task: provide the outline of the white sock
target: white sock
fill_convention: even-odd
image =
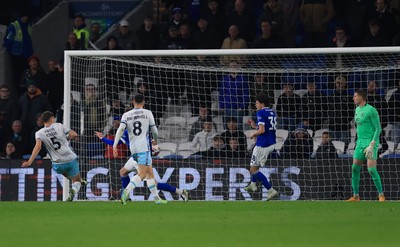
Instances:
[[[176,194],[181,195],[182,195],[183,191],[183,190],[176,188]]]
[[[158,192],[155,180],[153,179],[147,179],[147,185],[152,195],[154,196],[155,200],[159,200],[160,198],[158,194]]]
[[[257,184],[255,182],[251,182],[250,185],[251,186],[255,186]]]
[[[81,182],[77,181],[78,182],[75,182],[72,184],[72,188],[75,192],[76,195],[79,191],[81,186]]]
[[[133,189],[139,185],[142,180],[138,175],[135,175],[135,176],[131,178],[130,182],[126,188],[125,188],[128,193],[130,193]]]

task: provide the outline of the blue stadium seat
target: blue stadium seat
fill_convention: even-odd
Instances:
[[[347,77],[348,83],[348,87],[349,89],[353,89],[366,88],[365,75],[364,77],[362,72],[351,72]]]
[[[282,75],[282,82],[285,82],[293,84],[294,90],[305,89],[308,81],[308,77],[307,74],[301,74],[287,73]]]
[[[315,82],[316,86],[317,89],[321,90],[325,90],[329,89],[333,86],[333,82],[335,80],[329,76],[325,74],[321,74],[323,75],[314,75],[313,80]]]

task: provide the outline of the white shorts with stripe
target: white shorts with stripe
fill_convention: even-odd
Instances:
[[[137,171],[138,171],[138,164],[131,156],[125,164],[124,167],[128,172]]]
[[[265,147],[255,146],[253,150],[251,159],[250,164],[250,166],[259,166],[263,167],[265,164],[267,160],[270,153],[272,153],[275,148],[275,145],[270,145],[272,146]]]

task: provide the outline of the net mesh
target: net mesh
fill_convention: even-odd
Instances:
[[[118,172],[130,155],[126,147],[121,146],[120,158],[113,159],[109,147],[95,135],[96,130],[112,140],[122,114],[132,108],[131,101],[134,95],[140,93],[145,95],[147,109],[153,112],[159,132],[159,144],[161,151],[154,159],[153,165],[159,175],[158,180],[191,190],[191,196],[196,199],[215,200],[214,195],[220,193],[224,200],[266,198],[265,190],[256,195],[251,195],[242,189],[250,180],[248,168],[254,141],[249,138],[253,130],[247,123],[249,119],[255,119],[255,95],[262,91],[271,97],[271,106],[278,114],[276,151],[271,154],[264,171],[279,190],[281,199],[341,199],[351,194],[351,159],[355,146],[354,105],[351,97],[358,88],[368,89],[368,102],[377,108],[380,114],[383,130],[379,163],[395,163],[389,159],[382,161],[387,157],[395,157],[399,152],[398,120],[396,91],[399,86],[400,53],[362,53],[324,54],[322,49],[320,54],[270,55],[267,50],[255,55],[238,55],[234,54],[183,56],[138,56],[133,52],[125,56],[108,55],[72,56],[70,66],[70,94],[73,99],[69,106],[71,119],[70,126],[80,134],[80,139],[72,144],[79,155],[83,176],[90,178],[89,185],[80,198],[97,199],[119,198],[118,192],[121,187]],[[396,199],[392,183],[398,180],[398,169],[391,165],[389,171],[381,170],[384,183]],[[365,198],[376,198],[376,191],[366,173],[360,190]],[[147,199],[149,194],[145,189],[139,188],[134,191],[137,200]],[[212,119],[211,127],[202,135],[204,119]],[[167,199],[179,199],[166,193]],[[325,145],[327,132],[331,140]],[[178,168],[179,163],[186,168]],[[295,185],[299,185],[298,192]]]

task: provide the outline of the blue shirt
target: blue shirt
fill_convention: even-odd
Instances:
[[[258,111],[257,112],[257,125],[264,125],[265,129],[265,132],[257,137],[256,146],[263,147],[267,147],[275,144],[276,142],[276,116],[275,112],[271,109],[267,107],[266,107]]]
[[[129,148],[129,138],[127,130],[125,130],[122,135],[120,141],[119,139],[118,145],[123,143],[127,145]],[[114,140],[103,137],[101,140],[108,145],[112,146],[114,144]]]

